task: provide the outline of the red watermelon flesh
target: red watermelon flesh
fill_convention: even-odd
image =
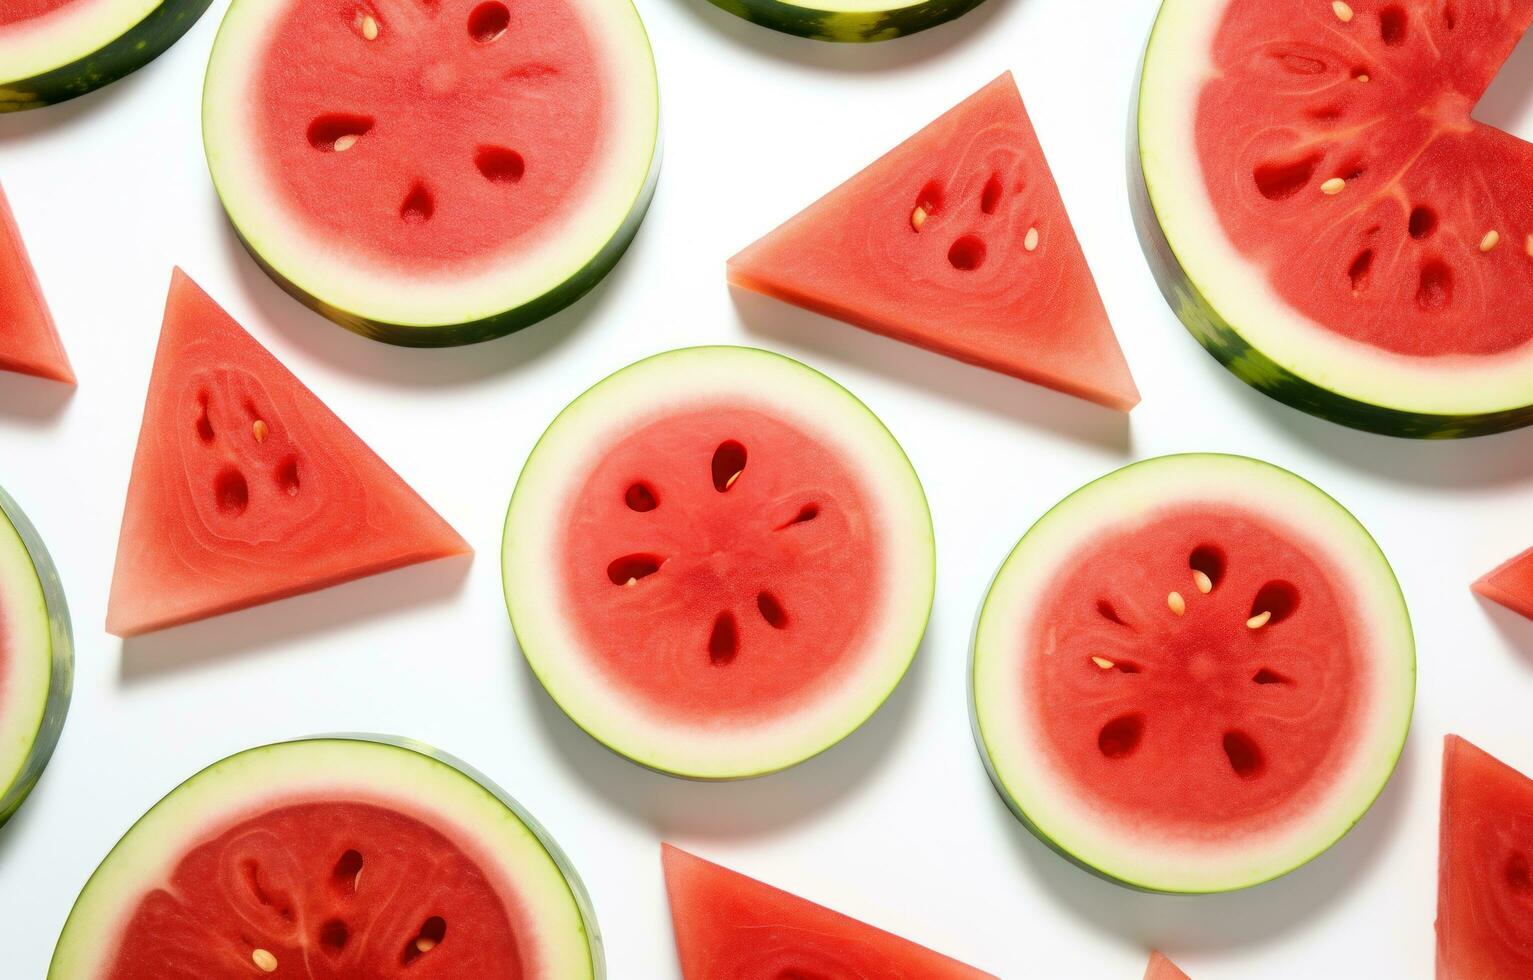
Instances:
[[[107,630],[122,637],[135,635],[311,591],[412,564],[470,552],[469,546],[329,409],[180,270],[175,271],[130,483],[108,611]]]
[[[0,369],[32,375],[73,385],[76,381],[21,237],[20,232],[2,188],[0,188]],[[4,15],[0,13],[0,23],[4,23]]]
[[[7,0],[6,4],[0,5],[0,27],[38,18],[74,3],[78,0]]]
[[[1533,835],[1533,781],[1461,738],[1451,735],[1445,739],[1439,851],[1439,888],[1437,922],[1437,980],[1512,980],[1533,976]]]
[[[732,283],[924,348],[1125,411],[1137,404],[1140,397],[1016,86],[1008,72],[729,262],[728,273]]]
[[[1474,583],[1473,589],[1476,593],[1511,609],[1526,617],[1533,618],[1533,549],[1529,549],[1501,565]]]
[[[1152,951],[1150,960],[1143,980],[1191,980],[1188,976],[1169,959],[1158,951]]]
[[[144,894],[128,918],[106,980],[212,980],[224,977],[303,977],[309,980],[378,980],[403,976],[419,980],[459,980],[470,977],[516,980],[534,974],[518,936],[535,935],[526,911],[508,907],[476,862],[439,831],[411,816],[375,804],[339,800],[288,805],[253,815],[182,854],[164,884]]]
[[[870,980],[995,980],[993,976],[963,964],[914,943],[712,863],[668,845],[663,845],[662,856],[683,980],[817,980],[846,977]]]

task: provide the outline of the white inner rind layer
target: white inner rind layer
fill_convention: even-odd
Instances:
[[[71,64],[106,46],[128,32],[163,4],[163,0],[77,0],[70,4],[42,16],[0,28],[0,87],[22,81]]]
[[[1139,97],[1138,138],[1144,178],[1159,225],[1185,275],[1222,320],[1275,364],[1319,387],[1360,402],[1403,412],[1454,416],[1490,413],[1533,404],[1533,343],[1516,350],[1488,356],[1452,355],[1426,358],[1405,356],[1346,338],[1302,314],[1278,295],[1265,267],[1246,258],[1225,231],[1211,200],[1196,143],[1197,108],[1201,91],[1217,74],[1212,59],[1213,43],[1230,0],[1165,0],[1148,43]]]
[[[658,152],[658,84],[651,48],[639,15],[629,0],[569,0],[569,8],[580,17],[603,75],[605,97],[602,139],[583,186],[585,195],[563,210],[544,234],[522,236],[503,252],[445,269],[435,264],[414,273],[328,237],[301,214],[280,187],[262,145],[262,104],[255,94],[266,49],[275,30],[297,0],[235,0],[215,40],[204,89],[203,122],[205,148],[214,183],[231,220],[250,247],[285,280],[326,305],[364,320],[423,327],[471,323],[516,309],[563,286],[590,263],[618,235],[641,198]]]
[[[737,347],[706,347],[673,351],[643,360],[607,378],[572,403],[552,424],[532,452],[513,494],[505,526],[503,572],[508,608],[521,649],[547,691],[578,725],[607,746],[648,767],[702,780],[742,778],[780,770],[815,755],[854,731],[887,699],[910,665],[929,619],[935,584],[934,536],[926,498],[907,456],[878,418],[853,395],[823,375],[794,360],[764,351]],[[692,725],[665,717],[610,677],[583,647],[557,570],[563,567],[567,508],[605,453],[634,431],[665,416],[712,406],[759,410],[821,442],[862,480],[859,489],[868,509],[867,524],[885,563],[879,578],[885,589],[877,595],[860,648],[845,652],[846,668],[791,712],[760,721]]]
[[[1191,455],[1160,458],[1129,466],[1082,488],[1051,510],[1029,530],[1001,568],[982,607],[975,634],[971,680],[976,728],[1002,792],[1046,838],[1085,864],[1132,886],[1165,892],[1210,892],[1243,888],[1282,875],[1324,851],[1360,819],[1388,781],[1404,744],[1414,704],[1415,676],[1414,641],[1404,600],[1391,568],[1371,536],[1340,504],[1306,481],[1270,464],[1237,456]],[[1330,785],[1302,818],[1234,839],[1209,832],[1178,837],[1103,802],[1060,766],[1036,708],[1039,701],[1025,638],[1036,635],[1053,597],[1052,589],[1081,550],[1153,520],[1167,507],[1185,508],[1202,502],[1218,507],[1249,506],[1259,521],[1280,526],[1337,572],[1336,594],[1347,597],[1360,641],[1356,741],[1326,776]]]
[[[337,736],[269,745],[231,756],[188,779],[147,812],[114,847],[85,886],[63,929],[48,976],[61,980],[104,976],[111,966],[123,932],[142,898],[153,889],[169,887],[171,873],[187,851],[242,821],[279,807],[330,800],[370,803],[411,816],[439,831],[473,860],[505,902],[528,910],[534,934],[516,936],[520,947],[529,952],[535,980],[578,980],[595,976],[589,937],[576,897],[557,859],[517,812],[485,786],[446,761],[433,757],[429,748]]]
[[[29,758],[44,721],[53,669],[53,649],[45,591],[28,549],[0,503],[0,659],[4,665],[0,670],[0,801],[20,775]]]

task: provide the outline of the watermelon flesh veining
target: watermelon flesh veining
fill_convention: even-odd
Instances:
[[[1029,827],[1064,855],[1114,881],[1153,891],[1206,892],[1245,887],[1282,874],[1325,850],[1359,819],[1390,776],[1404,740],[1414,700],[1414,650],[1408,615],[1392,571],[1365,530],[1328,496],[1284,470],[1237,456],[1181,456],[1138,463],[1087,486],[1061,503],[1029,531],[998,575],[983,608],[973,650],[974,717],[981,748],[999,790]]]
[[[1474,592],[1500,604],[1528,618],[1533,618],[1533,549],[1529,549],[1504,563],[1475,582],[1473,586]]]
[[[862,980],[996,980],[993,976],[914,943],[666,844],[662,846],[662,858],[683,980],[811,980],[852,977]]]
[[[528,460],[508,513],[503,562],[508,607],[523,652],[556,702],[604,744],[655,769],[702,778],[739,778],[784,768],[826,748],[854,730],[887,697],[912,660],[932,604],[932,529],[921,486],[898,444],[861,403],[825,377],[787,358],[744,348],[699,348],[659,355],[622,370],[581,397],[554,422]]]
[[[108,631],[130,636],[303,593],[412,564],[469,553],[468,545],[330,410],[179,269],[173,277],[129,489],[108,610]]]
[[[1533,835],[1533,781],[1456,735],[1445,739],[1439,846],[1439,887],[1437,925],[1437,980],[1516,980],[1533,975]]]
[[[315,980],[466,980],[592,980],[601,974],[601,953],[588,898],[558,847],[510,798],[460,763],[413,743],[352,736],[267,745],[232,757],[182,783],[129,831],[87,883],[60,937],[50,976],[75,980],[210,980],[267,975]]]
[[[1008,72],[775,231],[729,261],[728,274],[732,283],[919,346],[1125,411],[1139,402],[1139,396],[1013,78]]]
[[[1158,951],[1153,951],[1143,980],[1191,980],[1188,976],[1168,958]]]
[[[0,187],[0,369],[23,373],[74,385],[75,376],[69,363],[4,191]]]
[[[1347,424],[1401,435],[1454,436],[1510,428],[1533,420],[1533,145],[1471,118],[1471,112],[1533,18],[1531,0],[1401,2],[1358,0],[1336,5],[1318,0],[1166,0],[1150,43],[1140,101],[1141,157],[1153,212],[1142,227],[1158,224],[1169,250],[1151,249],[1174,305],[1205,344],[1247,381],[1296,406]]]

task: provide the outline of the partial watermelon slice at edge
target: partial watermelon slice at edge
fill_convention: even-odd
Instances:
[[[0,369],[31,375],[72,385],[76,385],[76,378],[64,349],[4,190],[0,186]]]
[[[1510,559],[1477,580],[1472,587],[1475,593],[1506,607],[1528,618],[1533,619],[1533,549],[1529,549]]]
[[[468,544],[322,402],[178,268],[173,277],[127,500],[108,609],[107,631],[128,637],[308,592],[417,563],[472,553]]]
[[[730,283],[924,348],[1126,412],[1141,400],[1013,77],[1007,72],[729,262]]]
[[[1190,980],[1187,974],[1163,954],[1158,951],[1152,951],[1145,975],[1143,980]]]
[[[997,980],[992,976],[910,941],[698,857],[668,844],[662,844],[662,860],[683,980],[712,980],[724,976],[856,976],[865,980],[897,980],[919,977],[923,980]]]

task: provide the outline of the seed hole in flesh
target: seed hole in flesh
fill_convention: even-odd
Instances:
[[[1380,35],[1383,42],[1386,46],[1399,46],[1405,42],[1407,30],[1407,13],[1400,5],[1389,5],[1379,10]]]
[[[476,166],[483,176],[492,183],[505,184],[513,184],[519,182],[525,174],[525,160],[519,152],[508,148],[496,146],[482,146],[476,151],[475,160]]]
[[[301,490],[298,461],[296,457],[288,457],[279,464],[275,473],[275,479],[279,490],[289,496],[297,496]]]
[[[629,509],[638,512],[645,513],[655,510],[659,505],[657,495],[649,485],[643,482],[636,482],[629,487],[624,496],[625,502]]]
[[[1451,31],[1455,29],[1457,21],[1456,10],[1454,4],[1450,2],[1444,5],[1442,12],[1442,18],[1444,26],[1447,30]]]
[[[956,240],[950,248],[948,255],[951,266],[961,271],[974,271],[982,266],[986,257],[986,247],[981,239],[973,235],[965,235]]]
[[[218,510],[227,515],[238,517],[246,511],[249,503],[249,492],[246,478],[237,470],[228,467],[218,474],[214,482],[214,495]]]
[[[1202,545],[1197,547],[1190,553],[1188,563],[1200,591],[1210,592],[1219,586],[1225,577],[1227,565],[1225,554],[1222,549],[1214,545]],[[1207,579],[1208,589],[1204,590],[1202,581],[1196,578],[1199,573]]]
[[[927,217],[934,216],[942,211],[945,199],[945,193],[943,185],[940,181],[934,179],[925,184],[917,196],[914,206],[924,212]]]
[[[1374,258],[1374,250],[1370,248],[1359,252],[1347,270],[1347,274],[1354,294],[1359,294],[1366,290],[1371,278],[1371,270]]]
[[[1289,618],[1297,608],[1299,597],[1296,587],[1285,581],[1275,580],[1264,584],[1254,597],[1250,612],[1252,618],[1258,617],[1264,614],[1271,614],[1265,625],[1275,625]]]
[[[1530,870],[1529,862],[1523,854],[1514,852],[1508,859],[1504,870],[1506,882],[1513,891],[1524,893],[1533,892],[1533,874]]]
[[[1408,221],[1408,232],[1411,237],[1418,240],[1423,240],[1431,236],[1438,226],[1438,217],[1434,209],[1423,205],[1418,205],[1411,210]]]
[[[1329,68],[1324,61],[1289,51],[1273,52],[1273,57],[1277,59],[1288,72],[1301,75],[1317,75],[1322,74]]]
[[[201,441],[206,444],[212,442],[215,437],[215,432],[211,423],[209,412],[209,396],[205,392],[199,396],[199,416],[196,423],[196,431]]]
[[[738,631],[735,618],[732,613],[725,611],[717,615],[709,636],[708,647],[710,661],[715,665],[721,666],[731,663],[735,658],[738,651]]]
[[[344,894],[353,894],[357,889],[363,866],[363,857],[356,849],[349,849],[340,856],[332,870],[331,879],[334,886]]]
[[[1106,599],[1101,599],[1096,603],[1096,608],[1099,615],[1108,620],[1121,626],[1128,626],[1129,624],[1120,616],[1111,602]]]
[[[1451,305],[1453,293],[1453,272],[1441,259],[1432,259],[1423,265],[1420,272],[1415,299],[1419,308],[1428,313],[1442,312]]]
[[[503,35],[509,26],[510,12],[506,4],[495,0],[490,0],[475,7],[469,15],[468,24],[468,32],[473,39],[481,43],[489,43]]]
[[[711,468],[712,482],[717,492],[724,493],[731,489],[742,475],[747,463],[747,450],[741,443],[729,439],[718,446],[712,458]]]
[[[980,204],[981,210],[984,214],[991,215],[995,213],[999,207],[1004,191],[1003,183],[999,174],[992,174],[983,190]]]
[[[1101,671],[1110,671],[1114,670],[1126,674],[1135,674],[1140,673],[1142,668],[1136,663],[1123,660],[1115,660],[1099,656],[1093,656],[1088,661]]]
[[[1313,108],[1307,111],[1307,115],[1313,120],[1321,122],[1332,122],[1340,119],[1343,113],[1343,106],[1332,104]]]
[[[788,616],[777,597],[769,591],[763,591],[758,594],[757,601],[758,608],[764,620],[772,627],[779,630],[786,629],[788,625]]]
[[[307,137],[313,147],[322,152],[344,152],[355,146],[358,140],[373,128],[375,122],[371,117],[353,114],[336,113],[318,116],[308,126]]]
[[[1261,749],[1249,735],[1237,730],[1231,730],[1223,735],[1223,749],[1235,774],[1243,779],[1253,779],[1259,777],[1265,771],[1265,761]]]
[[[405,223],[414,225],[423,224],[431,219],[434,214],[435,207],[433,195],[423,183],[418,182],[413,185],[400,206],[400,217]]]
[[[610,580],[614,585],[624,586],[628,585],[658,572],[663,562],[660,557],[650,554],[634,554],[618,558],[609,564],[607,573]]]
[[[341,952],[344,948],[349,938],[349,929],[343,921],[337,919],[333,919],[326,922],[321,928],[319,935],[319,941],[321,948],[332,955]]]
[[[244,882],[251,895],[260,905],[273,909],[281,919],[291,922],[293,918],[293,912],[291,908],[277,903],[272,896],[268,894],[260,882],[259,867],[256,861],[247,858],[241,865]]]
[[[401,965],[407,965],[420,956],[428,953],[440,945],[445,937],[446,927],[445,920],[439,916],[431,916],[422,924],[415,937],[407,941],[401,955]]]
[[[1292,197],[1310,182],[1322,158],[1322,154],[1315,153],[1293,160],[1275,161],[1260,165],[1253,172],[1253,177],[1260,193],[1269,200],[1280,201]]]
[[[1352,69],[1351,76],[1354,80],[1362,82],[1367,82],[1371,76],[1370,70],[1366,67],[1362,66],[1357,66]]]
[[[1145,716],[1138,713],[1129,713],[1118,717],[1110,721],[1100,730],[1098,740],[1099,749],[1104,756],[1110,759],[1125,758],[1134,752],[1142,740],[1145,724]]]
[[[793,518],[778,528],[778,530],[783,530],[793,526],[810,522],[819,517],[820,509],[817,504],[810,503],[804,505]]]
[[[1268,685],[1272,684],[1285,685],[1292,685],[1293,681],[1288,677],[1270,668],[1261,667],[1253,677],[1253,682],[1259,685]]]

